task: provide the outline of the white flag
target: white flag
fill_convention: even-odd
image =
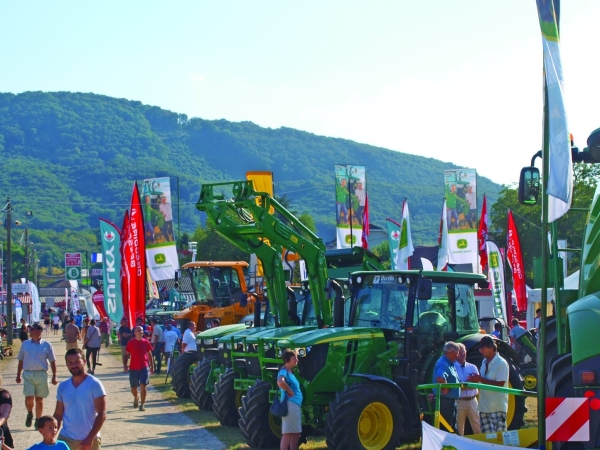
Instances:
[[[438,240],[438,260],[436,270],[444,270],[448,263],[448,229],[446,217],[446,200],[444,200],[443,205],[441,217],[439,233]]]
[[[397,256],[396,266],[398,270],[409,270],[409,257],[413,255],[414,251],[411,234],[409,211],[406,199],[403,203],[400,238],[399,250]]]

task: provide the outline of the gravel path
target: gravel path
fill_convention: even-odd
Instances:
[[[101,431],[102,441],[102,448],[119,449],[124,448],[141,449],[225,449],[225,445],[210,433],[191,420],[175,406],[163,399],[162,395],[150,385],[146,402],[146,412],[141,412],[133,408],[133,398],[131,394],[127,374],[122,372],[122,363],[102,348],[100,356],[101,366],[97,367],[96,376],[103,384],[107,394],[108,416]],[[17,352],[14,356],[6,358],[2,363],[3,387],[9,391],[13,398],[13,407],[9,423],[17,450],[25,449],[41,440],[41,435],[35,429],[24,427],[26,413],[21,385],[17,385],[15,381],[17,368]],[[64,361],[65,343],[61,341],[60,335],[41,335],[53,345],[57,360],[58,378],[59,383],[70,376]],[[50,385],[50,396],[45,400],[44,414],[52,415],[55,407],[57,386]]]

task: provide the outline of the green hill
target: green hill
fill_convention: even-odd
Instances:
[[[64,244],[63,250],[94,249],[98,218],[103,217],[120,224],[129,200],[133,180],[162,176],[179,177],[181,231],[192,231],[205,220],[194,207],[202,183],[243,179],[248,170],[266,170],[274,172],[276,196],[286,195],[294,211],[310,213],[314,217],[320,234],[326,240],[334,239],[334,163],[366,165],[371,223],[385,227],[385,217],[399,219],[402,200],[408,197],[414,240],[418,243],[433,243],[437,237],[443,194],[443,170],[458,167],[453,164],[340,139],[328,138],[288,128],[273,129],[260,127],[250,122],[234,123],[224,120],[210,121],[179,114],[133,101],[92,94],[61,92],[27,92],[19,94],[0,93],[0,155],[3,171],[0,181],[0,193],[10,197],[15,211],[14,217],[23,220],[28,209],[34,212],[28,223],[34,243],[47,251],[40,256],[55,261],[57,245]],[[500,186],[480,176],[478,188],[479,197],[485,192],[490,203],[496,200]]]

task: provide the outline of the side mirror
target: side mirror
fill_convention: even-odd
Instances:
[[[419,300],[427,300],[431,299],[432,295],[432,280],[425,278],[419,278],[417,286],[416,298]]]
[[[519,203],[530,206],[537,205],[540,188],[540,173],[538,168],[531,166],[530,167],[526,167],[521,170],[519,182],[518,197]]]

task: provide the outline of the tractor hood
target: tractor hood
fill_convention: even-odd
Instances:
[[[217,327],[208,329],[197,334],[196,335],[196,340],[207,339],[217,339],[221,337],[232,333],[241,331],[247,328],[244,324],[233,324],[229,325],[224,325]]]
[[[335,327],[331,328],[316,329],[287,337],[288,338],[278,339],[277,346],[280,347],[297,348],[338,341],[353,339],[367,340],[372,339],[382,339],[384,334],[381,328],[373,327]]]
[[[589,358],[596,357],[598,353],[596,345],[590,345],[590,338],[597,334],[598,323],[600,323],[600,293],[595,293],[584,297],[567,307],[568,323],[570,334],[573,366]]]

